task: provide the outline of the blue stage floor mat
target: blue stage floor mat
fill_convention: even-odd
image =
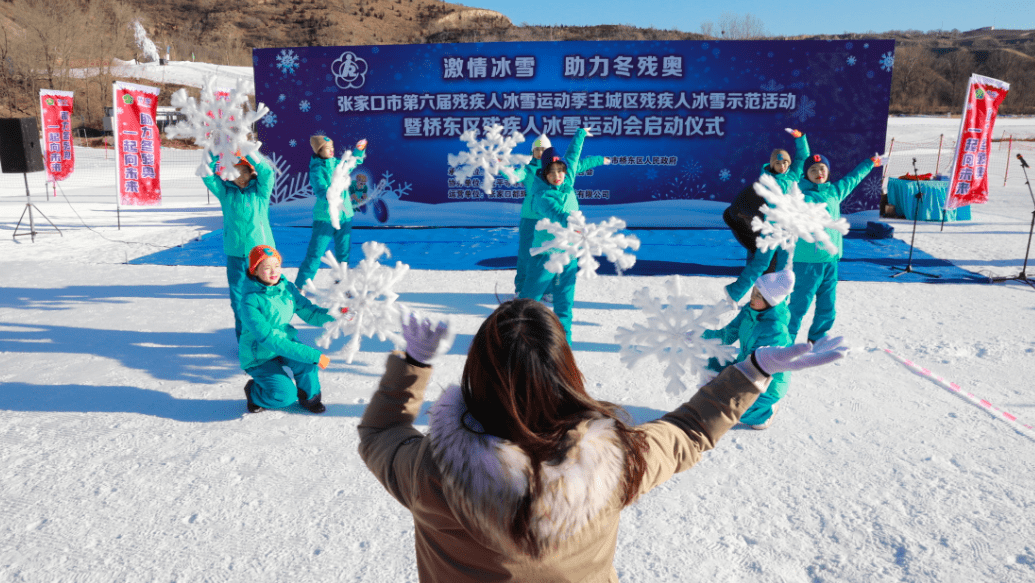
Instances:
[[[355,265],[362,257],[362,242],[373,240],[386,244],[392,255],[389,265],[399,260],[415,269],[440,270],[491,270],[514,269],[516,264],[517,228],[353,228],[350,264]],[[745,251],[726,229],[629,229],[642,241],[635,266],[624,273],[631,275],[697,275],[723,277],[736,277],[745,264]],[[904,268],[909,260],[909,245],[895,238],[877,240],[866,238],[862,230],[852,230],[844,239],[844,254],[840,266],[840,279],[844,281],[886,281],[894,274],[893,267]],[[207,266],[225,266],[222,231],[214,231],[193,242],[132,260],[132,264]],[[986,277],[959,268],[948,262],[914,249],[912,261],[912,269],[940,277],[931,279],[913,272],[895,280],[934,283],[988,282]],[[286,267],[297,268],[304,256],[311,234],[311,227],[273,227],[273,233]],[[599,272],[604,275],[614,274],[613,266],[601,258],[603,264]]]

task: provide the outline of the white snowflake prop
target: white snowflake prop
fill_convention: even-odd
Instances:
[[[515,184],[519,179],[518,170],[531,160],[531,156],[511,153],[514,147],[525,140],[524,135],[515,130],[509,137],[502,136],[503,126],[498,124],[485,127],[485,138],[479,141],[476,136],[477,130],[473,129],[466,131],[460,136],[461,140],[467,143],[468,151],[447,155],[448,164],[454,169],[454,177],[461,183],[472,177],[479,168],[483,171],[482,190],[487,194],[491,194],[495,178],[501,174],[505,176],[510,184]]]
[[[619,274],[635,265],[635,256],[623,250],[630,248],[638,250],[641,242],[633,235],[616,234],[617,231],[625,229],[627,224],[622,220],[614,217],[600,223],[587,223],[583,214],[579,211],[573,211],[568,218],[568,226],[564,227],[546,218],[540,220],[536,225],[536,230],[545,230],[555,237],[530,250],[531,255],[537,255],[558,248],[562,253],[553,253],[544,267],[552,273],[560,273],[572,259],[576,259],[579,267],[577,277],[596,278],[600,264],[594,256],[604,256],[616,266],[616,272]]]
[[[336,320],[324,325],[324,332],[317,340],[316,344],[326,350],[337,336],[351,336],[350,340],[339,353],[350,365],[359,349],[361,336],[372,337],[376,335],[382,341],[389,339],[397,346],[401,346],[403,341],[398,331],[400,316],[405,307],[396,302],[398,295],[393,288],[408,272],[409,266],[398,261],[393,269],[379,263],[381,255],[390,255],[387,245],[369,240],[362,247],[365,257],[356,268],[350,269],[346,263],[338,263],[329,250],[322,261],[330,266],[332,279],[337,282],[326,289],[317,288],[311,279],[302,287],[313,302],[327,309]],[[342,314],[342,308],[349,310]]]
[[[666,391],[672,394],[680,394],[688,388],[681,379],[688,373],[699,376],[704,383],[714,377],[715,372],[706,368],[710,358],[715,358],[722,363],[733,361],[737,353],[737,348],[722,344],[718,338],[702,338],[704,331],[722,328],[731,309],[728,303],[724,302],[695,311],[691,306],[693,299],[684,294],[679,276],[675,276],[664,283],[668,293],[667,300],[652,296],[649,289],[645,287],[633,295],[632,305],[644,311],[647,317],[646,324],[634,324],[631,329],[619,327],[615,338],[621,347],[619,353],[621,361],[631,368],[642,359],[653,356],[667,365],[663,374],[668,380]]]
[[[325,195],[329,205],[329,209],[332,226],[336,229],[340,229],[339,215],[346,203],[343,196],[351,184],[351,172],[359,165],[359,159],[353,155],[351,150],[346,150],[333,171],[330,183]]]
[[[806,202],[803,194],[795,183],[785,194],[772,176],[764,175],[754,185],[754,190],[768,202],[761,207],[766,219],[754,217],[751,223],[752,229],[759,233],[756,242],[759,250],[766,251],[780,247],[789,252],[793,250],[798,239],[817,243],[832,254],[838,252],[825,229],[831,228],[844,235],[848,233],[849,223],[843,218],[834,220],[830,215],[825,204]]]
[[[237,151],[243,158],[258,151],[261,143],[249,140],[251,126],[269,111],[261,102],[253,112],[244,110],[248,100],[246,83],[239,79],[235,89],[230,90],[229,101],[217,99],[214,76],[207,76],[198,101],[189,96],[184,88],[172,94],[171,101],[187,118],[165,130],[169,138],[193,138],[194,142],[205,149],[205,155],[195,174],[202,177],[212,175],[208,163],[213,158],[232,163],[222,163],[219,175],[223,180],[235,180],[240,174],[233,164],[238,160]]]

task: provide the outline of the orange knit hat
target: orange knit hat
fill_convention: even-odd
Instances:
[[[245,157],[242,156],[240,150],[235,152],[235,156],[239,159],[234,164],[235,166],[243,164],[249,167],[253,173],[255,173],[255,169],[251,162]]]
[[[267,245],[259,245],[252,248],[249,254],[249,266],[248,273],[254,275],[255,270],[262,261],[270,257],[275,257],[278,261],[282,263],[282,260],[281,256],[277,250]]]

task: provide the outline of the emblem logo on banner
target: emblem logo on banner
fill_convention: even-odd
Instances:
[[[365,76],[368,70],[367,62],[350,51],[348,51],[339,56],[332,64],[332,72],[335,77],[335,82],[338,87],[342,89],[354,89],[362,87],[365,81]]]
[[[73,93],[68,91],[50,90],[40,89],[41,116],[45,149],[44,154],[48,181],[55,182],[65,180],[74,170],[74,153],[71,128],[71,117],[73,113]]]
[[[125,205],[158,205],[161,201],[160,174],[160,138],[156,122],[157,104],[159,92],[156,88],[120,82],[115,82],[113,94],[115,117],[115,132],[116,166],[118,174],[119,203]]]
[[[987,170],[995,120],[1000,106],[1009,91],[1009,84],[1000,80],[973,74],[970,79],[956,147],[948,198],[946,202],[946,209],[953,209],[971,204],[980,204],[988,201],[988,183]]]

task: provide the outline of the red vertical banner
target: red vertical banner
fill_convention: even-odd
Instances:
[[[155,88],[116,81],[114,85],[115,136],[116,162],[120,204],[145,206],[161,204],[160,174],[160,135],[155,121],[159,91]]]
[[[75,160],[72,137],[71,120],[73,112],[73,93],[66,91],[40,89],[41,117],[44,142],[44,156],[48,181],[55,182],[64,180],[73,172]]]
[[[988,199],[988,158],[992,142],[994,125],[998,110],[1009,90],[1009,84],[1003,81],[972,74],[968,87],[954,159],[948,198],[945,207],[951,209],[972,204],[986,203]]]

